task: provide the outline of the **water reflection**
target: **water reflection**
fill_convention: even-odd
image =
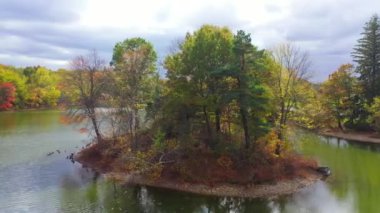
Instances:
[[[84,188],[78,189],[74,192],[69,189],[62,190],[61,210],[65,212],[72,212],[79,209],[82,212],[153,212],[157,213],[176,212],[202,212],[206,213],[213,212],[278,212],[349,212],[356,212],[353,201],[354,197],[350,195],[345,199],[340,199],[335,196],[324,182],[319,182],[315,185],[300,192],[292,196],[274,199],[260,199],[222,198],[195,195],[159,189],[140,187],[124,187],[114,183],[105,181],[101,177],[98,181],[94,180]]]
[[[21,133],[34,131],[43,132],[47,132],[52,129],[53,129],[59,125],[57,115],[61,113],[57,111],[33,111],[29,112],[2,112],[0,115],[0,128],[1,126],[0,137],[4,136],[17,133]]]
[[[77,163],[73,164],[65,158],[77,146],[81,147],[85,138],[71,127],[63,126],[58,123],[59,112],[30,112],[15,115],[12,119],[0,113],[0,212],[153,212],[157,213],[166,212],[279,212],[377,212],[380,207],[379,199],[380,195],[380,149],[380,145],[358,143],[334,138],[326,138],[312,134],[299,133],[297,139],[300,151],[315,158],[323,165],[329,166],[334,174],[325,182],[321,182],[294,195],[272,199],[245,199],[222,197],[223,198],[196,195],[166,190],[142,187],[123,186],[106,180],[100,175],[82,166]],[[50,156],[46,156],[47,152],[61,150],[60,154],[56,152]]]
[[[304,134],[303,139],[302,152],[319,160],[320,164],[327,165],[332,169],[333,175],[328,179],[327,183],[332,194],[340,202],[351,202],[354,209],[353,212],[377,212],[380,207],[379,199],[380,195],[380,171],[379,164],[380,160],[379,145],[348,141],[328,138],[322,140],[311,134]]]
[[[349,194],[346,198],[340,199],[332,194],[330,189],[326,183],[320,181],[311,187],[304,190],[299,193],[295,194],[289,201],[285,207],[284,212],[323,212],[346,213],[355,212],[355,209],[352,194]]]
[[[324,142],[330,145],[335,146],[339,148],[344,148],[353,147],[361,149],[369,150],[375,152],[380,152],[380,144],[368,142],[359,142],[351,140],[347,140],[339,138],[323,136],[319,136],[319,137],[323,143]]]
[[[301,150],[308,155],[316,157],[322,164],[330,166],[333,171],[333,176],[329,178],[327,182],[320,182],[293,195],[274,199],[255,199],[221,198],[195,195],[159,189],[140,187],[125,187],[99,179],[98,182],[87,186],[86,192],[75,200],[87,200],[87,207],[82,211],[95,212],[265,212],[370,212],[377,212],[379,205],[377,200],[380,195],[380,173],[377,167],[380,157],[379,153],[366,147],[375,147],[367,144],[358,145],[348,141],[330,138],[328,139],[306,134],[299,138],[302,144]]]

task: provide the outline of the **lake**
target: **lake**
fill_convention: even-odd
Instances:
[[[79,130],[82,126],[68,125],[59,123],[61,112],[57,111],[31,111],[29,112],[6,112],[0,113],[0,212],[131,212],[290,212],[378,212],[380,208],[380,146],[322,137],[311,133],[298,132],[296,146],[303,154],[316,158],[319,163],[331,167],[333,175],[325,182],[322,181],[291,196],[268,199],[253,199],[223,198],[211,197],[143,187],[125,187],[108,180],[77,163],[73,163],[65,157],[78,150],[89,142],[91,136],[87,133]]]

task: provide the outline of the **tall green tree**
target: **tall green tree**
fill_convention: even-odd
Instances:
[[[183,100],[180,105],[186,104],[188,107],[182,109],[193,107],[197,112],[197,120],[202,115],[201,123],[205,126],[207,141],[211,143],[221,131],[221,120],[224,103],[223,96],[226,85],[226,80],[223,75],[223,71],[230,63],[232,58],[233,35],[228,28],[209,25],[205,25],[192,34],[188,33],[184,41],[180,46],[180,50],[176,53],[167,57],[165,61],[165,66],[168,70],[168,76],[169,80],[168,85],[176,88],[171,95],[177,95],[182,98],[176,100]],[[190,104],[188,100],[192,100]],[[185,117],[189,118],[189,114]]]
[[[257,114],[264,110],[267,99],[265,95],[265,90],[263,86],[255,72],[259,72],[260,68],[260,61],[264,56],[264,51],[257,50],[257,47],[253,46],[251,42],[251,36],[240,29],[234,37],[234,45],[233,50],[235,58],[235,64],[233,72],[231,74],[236,80],[236,90],[234,91],[237,95],[236,99],[239,106],[239,111],[244,132],[245,143],[245,147],[249,148],[251,141],[251,134],[254,132],[259,133],[262,128],[260,116]],[[250,130],[250,126],[254,127]],[[255,125],[249,125],[252,124],[257,124]]]
[[[151,43],[141,38],[130,38],[116,44],[113,53],[113,59],[111,63],[114,67],[115,74],[114,78],[115,86],[113,92],[121,116],[126,118],[124,123],[127,123],[127,130],[132,136],[135,146],[136,144],[136,132],[140,127],[140,120],[139,111],[143,110],[147,107],[148,103],[152,101],[156,85],[158,81],[158,74],[156,68],[157,55]]]
[[[252,142],[265,132],[267,125],[266,118],[266,106],[269,98],[261,77],[265,71],[265,52],[252,45],[250,35],[241,30],[234,36],[228,28],[223,28],[210,25],[205,25],[192,34],[187,34],[183,43],[179,46],[179,50],[165,59],[165,67],[168,71],[166,76],[168,77],[164,108],[171,109],[166,117],[171,117],[170,121],[162,123],[171,123],[176,122],[174,129],[180,136],[192,133],[200,135],[209,146],[214,147],[223,136],[244,133],[243,145],[248,148]],[[231,132],[231,123],[235,128]]]
[[[377,15],[373,15],[367,23],[365,23],[364,30],[361,34],[362,38],[359,39],[357,44],[352,54],[354,60],[358,65],[356,71],[360,74],[359,78],[364,86],[366,99],[371,103],[374,97],[380,95],[380,21]]]
[[[183,59],[186,69],[187,74],[190,79],[190,83],[197,85],[195,94],[198,94],[206,125],[208,134],[211,139],[213,132],[211,125],[211,114],[215,115],[215,131],[220,133],[220,118],[222,100],[220,99],[224,83],[222,78],[218,72],[231,62],[231,50],[233,39],[233,35],[229,29],[224,27],[218,27],[210,25],[204,25],[191,36],[187,38],[184,44]]]

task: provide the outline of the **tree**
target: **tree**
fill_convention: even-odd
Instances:
[[[198,119],[197,125],[202,123],[203,127],[200,131],[205,132],[204,136],[204,140],[210,145],[217,140],[221,132],[221,117],[226,103],[223,99],[223,95],[228,87],[224,72],[225,68],[232,62],[232,57],[233,35],[228,28],[209,25],[205,25],[192,34],[188,33],[184,41],[180,46],[179,51],[169,56],[165,60],[165,66],[168,71],[168,84],[171,92],[168,99],[172,101],[172,106],[177,106],[175,111],[178,113],[178,119],[182,120],[183,127],[181,132],[188,132],[192,128],[190,124],[190,119]]]
[[[375,97],[372,104],[368,107],[368,111],[370,112],[369,120],[372,124],[374,128],[377,132],[380,132],[380,97]]]
[[[125,62],[125,55],[126,53],[130,53],[134,51],[140,51],[144,50],[146,54],[144,59],[146,60],[147,69],[150,70],[155,70],[157,55],[151,43],[142,38],[137,37],[135,38],[125,39],[124,41],[116,43],[113,49],[113,54],[111,64],[115,66],[117,66]]]
[[[139,111],[146,108],[146,107],[152,98],[154,89],[158,79],[158,74],[156,71],[156,64],[157,56],[152,44],[149,42],[141,38],[131,38],[118,43],[115,45],[113,53],[113,59],[111,63],[114,67],[115,74],[114,78],[115,86],[114,94],[117,99],[116,101],[118,106],[119,112],[122,117],[126,117],[128,128],[128,132],[132,135],[133,141],[136,147],[136,133],[140,126],[140,120]]]
[[[240,29],[234,37],[234,45],[233,49],[235,57],[235,64],[234,71],[230,74],[235,78],[237,82],[235,91],[237,95],[237,102],[239,106],[239,111],[244,132],[245,144],[245,148],[249,148],[251,141],[251,135],[253,131],[259,132],[260,128],[260,125],[255,125],[250,131],[249,124],[255,121],[259,121],[257,114],[264,110],[267,99],[264,95],[265,91],[264,87],[255,74],[258,70],[258,66],[260,59],[264,57],[264,51],[258,51],[257,48],[252,45],[250,34],[247,34]]]
[[[102,141],[102,134],[100,129],[100,125],[98,117],[97,118],[96,108],[100,106],[101,100],[103,96],[103,93],[106,89],[107,85],[107,79],[105,75],[107,71],[104,60],[100,59],[96,51],[95,50],[90,52],[87,56],[78,56],[72,60],[71,65],[73,70],[69,72],[66,79],[67,87],[72,89],[72,91],[76,91],[78,95],[71,111],[71,116],[83,116],[90,119],[91,123],[96,135],[97,141],[100,142]]]
[[[309,71],[310,63],[308,53],[303,51],[298,47],[291,43],[285,43],[277,46],[271,52],[272,59],[274,63],[272,65],[272,87],[275,98],[275,103],[279,104],[279,110],[276,117],[277,123],[279,130],[279,135],[282,140],[283,138],[283,131],[289,119],[289,117],[292,111],[296,106],[302,91],[298,90],[298,86],[306,79]]]
[[[229,29],[209,25],[205,25],[192,34],[188,33],[183,43],[179,46],[179,50],[165,59],[168,80],[166,84],[167,88],[163,106],[166,120],[163,124],[168,124],[181,139],[181,141],[189,141],[189,135],[201,138],[209,147],[214,148],[227,136],[239,139],[242,132],[244,139],[243,146],[249,149],[250,143],[265,133],[267,128],[266,115],[266,107],[269,98],[261,77],[266,70],[265,61],[265,52],[252,45],[250,35],[241,30],[234,36]]]
[[[221,96],[225,87],[223,79],[219,72],[229,64],[231,60],[231,53],[233,42],[233,35],[228,28],[223,28],[210,25],[205,25],[192,34],[187,36],[182,49],[183,74],[189,79],[188,83],[193,84],[192,90],[193,94],[197,96],[198,103],[201,108],[206,126],[207,134],[210,142],[213,141],[213,134],[214,130],[212,128],[211,114],[215,115],[215,132],[220,132],[220,121],[222,104]]]
[[[326,109],[335,119],[339,128],[344,131],[344,122],[352,126],[353,126],[358,118],[362,113],[357,111],[364,108],[364,103],[360,99],[360,92],[361,94],[360,86],[357,79],[353,75],[353,65],[349,64],[344,64],[339,67],[339,69],[330,75],[327,81],[322,84],[321,89],[322,94],[323,98],[323,103]],[[362,104],[358,107],[355,107],[360,104]]]
[[[337,124],[336,123],[335,119],[326,109],[323,104],[323,96],[320,90],[320,84],[314,84],[308,81],[303,81],[297,89],[302,92],[296,108],[294,109],[292,121],[293,121],[298,125],[304,128],[309,129],[320,129],[326,127],[331,127],[331,123]]]
[[[358,65],[356,71],[360,74],[359,78],[362,83],[367,100],[370,104],[374,97],[380,95],[380,21],[377,15],[373,15],[369,21],[365,24],[364,28],[364,32],[360,34],[362,34],[362,38],[359,39],[357,44],[352,54],[354,60]]]
[[[11,67],[0,65],[0,84],[8,82],[11,83],[15,86],[16,90],[16,98],[14,102],[15,107],[23,107],[27,94],[26,78],[15,69]]]
[[[12,107],[15,100],[16,100],[15,95],[16,89],[14,85],[11,83],[8,82],[0,84],[0,111],[2,110],[6,110]]]
[[[29,67],[25,67],[22,72],[25,77],[27,78],[27,82],[28,84],[31,83],[32,76],[35,75],[35,74],[37,70],[40,66],[27,66]]]
[[[25,68],[24,73],[27,78],[27,83],[28,91],[26,99],[26,103],[31,107],[49,106],[52,107],[56,106],[59,99],[61,95],[61,91],[57,87],[58,82],[56,78],[53,74],[53,72],[44,67],[39,67],[32,68]]]

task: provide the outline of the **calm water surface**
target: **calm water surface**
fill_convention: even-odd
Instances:
[[[32,112],[0,113],[0,212],[153,212],[290,212],[380,212],[380,146],[365,144],[359,144],[334,138],[325,138],[311,134],[299,133],[297,143],[298,149],[307,155],[315,157],[323,165],[327,165],[332,168],[333,174],[326,182],[319,182],[313,186],[291,196],[275,199],[241,199],[208,197],[142,187],[124,187],[104,179],[99,175],[66,159],[66,156],[88,143],[88,133],[82,134],[78,131],[79,126],[67,126],[59,123],[60,112],[54,111],[34,111]],[[53,152],[52,156],[47,154]]]

